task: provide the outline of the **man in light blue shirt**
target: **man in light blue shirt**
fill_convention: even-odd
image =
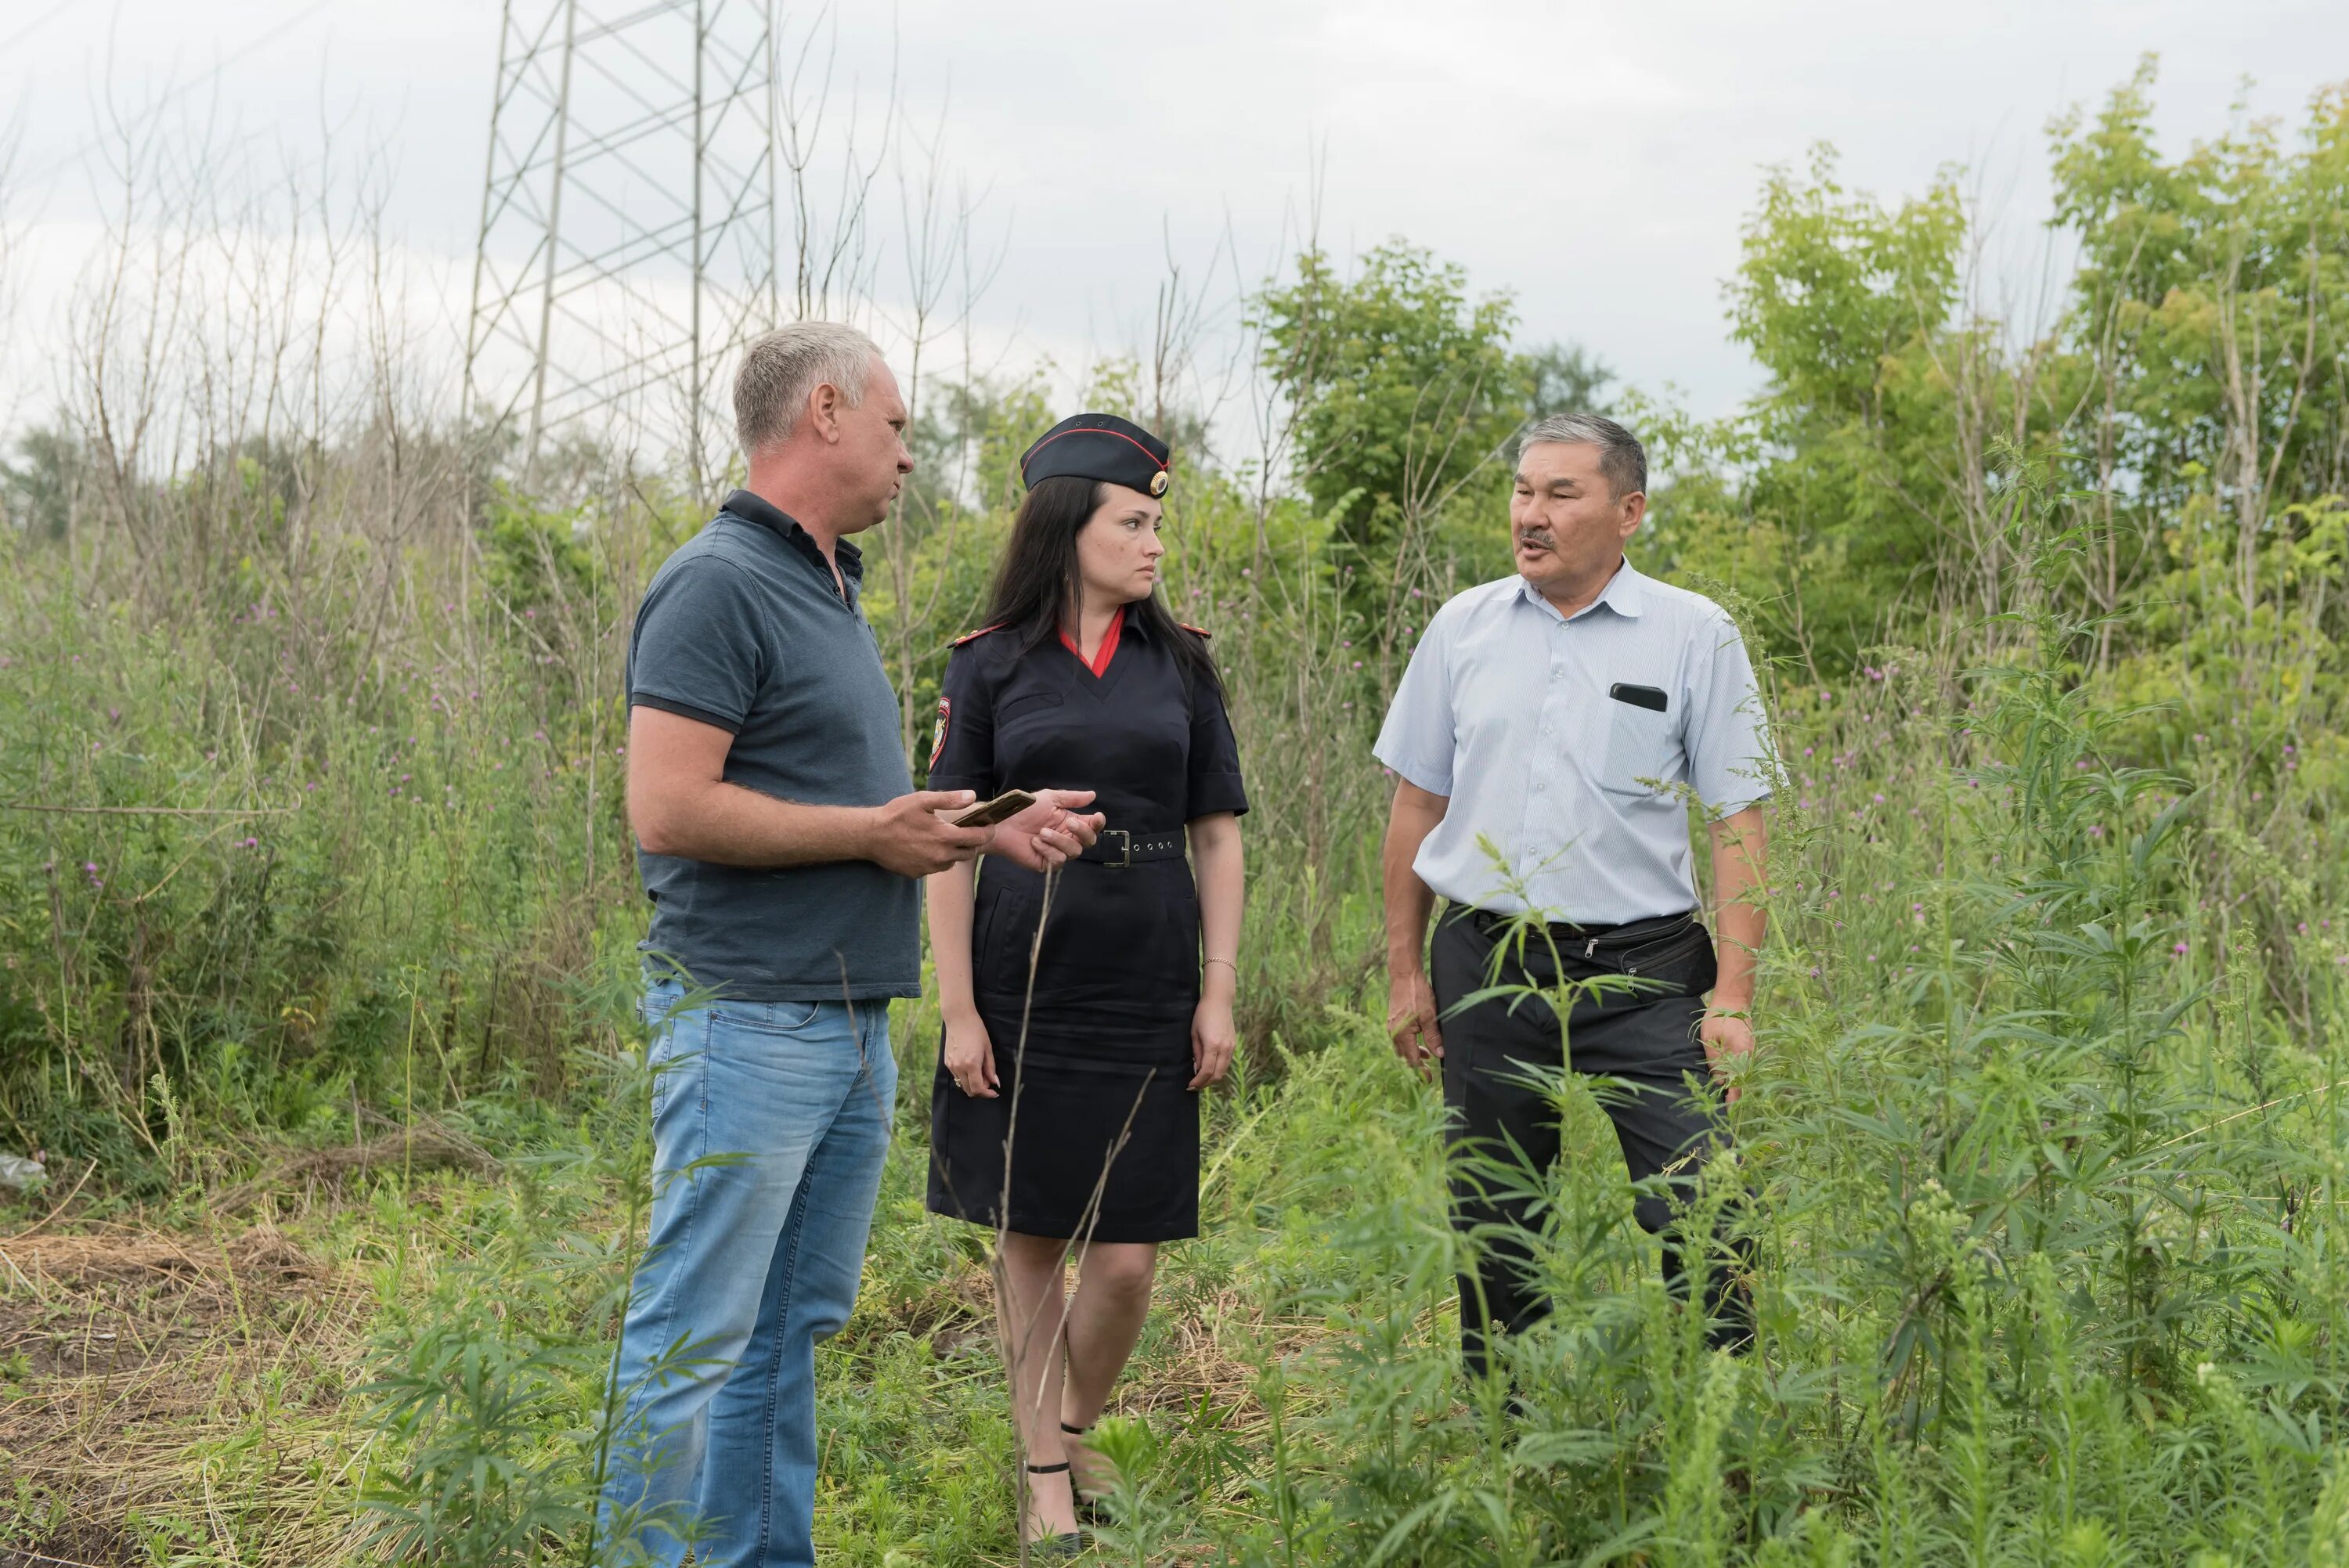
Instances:
[[[1645,514],[1645,453],[1622,426],[1593,415],[1560,415],[1536,423],[1523,439],[1511,511],[1516,575],[1460,593],[1431,621],[1399,686],[1374,751],[1399,778],[1383,851],[1392,1035],[1399,1055],[1424,1077],[1440,1059],[1457,1150],[1452,1190],[1454,1225],[1490,1237],[1475,1273],[1461,1278],[1464,1349],[1472,1372],[1485,1371],[1488,1335],[1523,1328],[1549,1310],[1523,1238],[1536,1213],[1477,1168],[1496,1158],[1545,1170],[1559,1152],[1559,1125],[1550,1100],[1525,1074],[1564,1067],[1617,1083],[1607,1102],[1631,1178],[1645,1184],[1634,1213],[1651,1233],[1665,1232],[1703,1159],[1725,1142],[1717,1103],[1754,1045],[1747,1016],[1764,920],[1759,903],[1771,762],[1755,675],[1733,621],[1709,599],[1640,575],[1622,552]],[[1750,1306],[1720,1256],[1702,1271],[1714,1343],[1742,1346],[1750,1336]],[[1692,804],[1708,823],[1719,953],[1699,916],[1689,830]],[[1577,991],[1563,1025],[1548,1007],[1499,997],[1454,1012],[1462,998],[1493,985]],[[1708,1239],[1667,1238],[1667,1276],[1682,1288],[1691,1273],[1681,1253],[1714,1250]],[[1428,922],[1438,894],[1449,903],[1423,965]]]

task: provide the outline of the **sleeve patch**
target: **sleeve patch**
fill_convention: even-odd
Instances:
[[[934,742],[928,766],[934,769],[945,750],[951,715],[951,699],[942,696],[939,701],[934,732]]]

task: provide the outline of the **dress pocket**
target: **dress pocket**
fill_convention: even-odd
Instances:
[[[1658,792],[1668,767],[1673,735],[1673,716],[1610,698],[1611,713],[1599,782],[1604,789],[1626,795],[1650,795]]]
[[[1202,923],[1200,908],[1195,889],[1187,886],[1178,893],[1170,896],[1160,905],[1162,919],[1150,967],[1162,977],[1162,983],[1181,991],[1194,988],[1200,983]]]
[[[999,993],[1024,993],[1029,985],[1030,958],[1040,912],[1040,901],[1016,886],[984,901],[973,946],[976,988]]]

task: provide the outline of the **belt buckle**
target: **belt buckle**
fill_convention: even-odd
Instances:
[[[1122,841],[1122,859],[1115,861],[1103,861],[1099,862],[1111,869],[1129,869],[1133,863],[1133,845],[1131,830],[1105,829],[1099,837],[1105,838],[1113,834]]]

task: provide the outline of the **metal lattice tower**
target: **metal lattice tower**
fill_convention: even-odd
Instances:
[[[477,415],[521,433],[533,462],[546,432],[571,421],[624,421],[679,445],[698,475],[712,419],[714,381],[729,368],[734,348],[777,319],[776,0],[505,0],[468,334],[466,392]]]

